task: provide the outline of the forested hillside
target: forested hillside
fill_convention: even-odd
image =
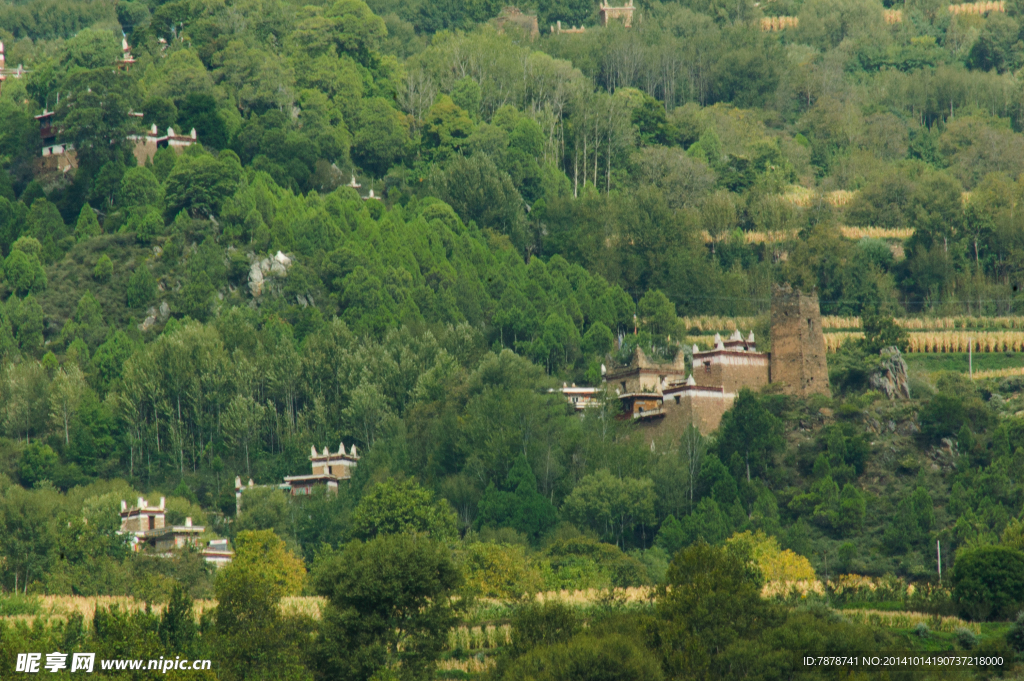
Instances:
[[[115,651],[114,626],[150,632],[146,651],[223,651],[222,678],[399,678],[426,678],[439,657],[458,661],[450,675],[557,678],[557,656],[615,663],[635,678],[730,678],[732,666],[765,660],[765,678],[789,677],[795,667],[757,651],[804,649],[791,636],[821,634],[807,646],[938,646],[1024,648],[1024,626],[962,629],[930,619],[934,634],[884,633],[827,609],[845,604],[1008,621],[1024,601],[1024,407],[1018,337],[1024,285],[1024,6],[1015,1],[951,7],[944,1],[811,0],[638,2],[631,26],[600,24],[596,2],[540,0],[518,8],[539,18],[540,36],[522,32],[499,2],[248,0],[4,0],[0,13],[6,68],[0,89],[0,587],[26,600],[0,600],[0,616],[40,613],[31,594],[128,595],[164,603],[177,615],[97,613],[90,641]],[[610,393],[579,414],[551,387],[600,384],[603,364],[626,361],[637,344],[664,360],[740,323],[767,349],[770,289],[783,282],[815,293],[840,334],[828,342],[833,397],[793,398],[775,390],[743,394],[710,438],[693,431],[666,449],[644,446]],[[191,552],[167,560],[130,552],[116,531],[118,502],[167,496],[169,523],[191,519],[235,543],[239,563],[219,579]],[[666,585],[656,604],[507,610],[427,608],[445,594],[512,600],[539,591]],[[362,631],[349,616],[367,617],[354,575],[381,576],[391,564],[417,566],[402,582],[423,609],[407,644],[390,640],[395,625]],[[286,475],[309,474],[309,450],[341,444],[359,449],[359,465],[337,494],[294,499],[273,488]],[[945,363],[911,360],[908,399],[890,401],[878,391],[879,350],[955,352]],[[263,621],[267,641],[245,641],[239,611],[270,612],[284,594],[322,595],[323,618]],[[497,667],[446,635],[460,616],[468,626],[512,626]],[[815,579],[802,610],[757,595],[762,584]],[[154,127],[196,140],[137,161],[135,139]],[[41,155],[40,114],[51,112],[56,143],[74,147],[72,169]],[[228,603],[177,639],[188,593]],[[744,614],[746,623],[683,622],[697,608]],[[708,594],[736,595],[717,606],[682,588],[708,574]],[[61,624],[18,641],[79,641]],[[316,651],[292,650],[281,632],[314,636]],[[235,476],[269,486],[246,492],[236,518]],[[962,353],[971,343],[972,366],[1004,374],[972,381]],[[264,643],[273,653],[256,669],[242,651]],[[371,651],[354,662],[336,655],[357,639]],[[1013,582],[982,593],[991,569]],[[934,328],[967,338],[927,340]],[[938,583],[937,540],[945,572]]]

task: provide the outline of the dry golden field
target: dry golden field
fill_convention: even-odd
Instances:
[[[653,589],[649,587],[634,587],[618,588],[610,590],[604,589],[591,589],[570,591],[566,590],[543,592],[536,594],[536,600],[541,603],[555,601],[571,605],[584,606],[593,604],[601,600],[610,598],[623,603],[634,603],[649,600],[653,594]]]
[[[948,633],[952,633],[961,628],[968,629],[976,635],[980,635],[981,631],[980,623],[970,622],[951,616],[941,616],[916,612],[901,612],[870,610],[850,609],[841,611],[842,616],[854,622],[871,626],[902,629],[912,629],[922,623],[933,630]]]
[[[799,23],[799,18],[795,16],[780,16],[776,17],[765,17],[761,19],[761,31],[779,31],[788,28],[796,28]]]
[[[949,7],[949,11],[953,14],[957,15],[962,14],[976,14],[980,15],[992,12],[1005,12],[1005,0],[991,0],[979,2],[952,4]]]
[[[973,377],[976,379],[1003,378],[1011,376],[1015,376],[1024,375],[1024,367],[1012,367],[1012,368],[978,371],[973,372]]]
[[[840,226],[839,230],[842,236],[849,239],[858,240],[864,238],[872,238],[890,240],[904,240],[910,238],[914,232],[913,228],[891,229],[876,227]],[[744,244],[780,243],[797,240],[798,230],[781,230],[779,231],[751,231],[743,232]],[[717,241],[729,241],[732,237],[732,232],[719,236]],[[713,239],[708,232],[704,231],[702,236],[705,243],[710,243]]]
[[[692,317],[681,317],[680,319],[686,329],[696,329],[701,332],[731,332],[737,329],[748,333],[759,319],[758,317],[737,317],[733,318],[718,316],[696,316]]]
[[[484,650],[498,648],[511,644],[511,625],[504,625],[493,625],[470,627],[463,626],[452,629],[449,633],[447,646],[449,650]]]
[[[93,597],[73,596],[39,596],[40,613],[36,615],[18,615],[0,618],[9,621],[26,621],[30,623],[38,618],[66,620],[70,615],[77,613],[81,614],[87,626],[91,626],[97,608],[105,609],[115,607],[123,611],[145,611],[148,603],[130,596],[97,596]],[[323,597],[300,596],[282,598],[281,611],[287,614],[304,614],[319,620],[321,608],[326,601]],[[197,621],[205,611],[216,607],[216,601],[211,599],[195,599],[194,604],[194,611]],[[154,603],[148,605],[153,613],[161,614],[165,604]]]
[[[964,316],[960,317],[928,317],[896,318],[896,324],[909,331],[909,353],[965,353],[970,348],[977,353],[1004,352],[1024,352],[1024,316],[981,317]],[[715,332],[725,336],[738,328],[745,336],[764,318],[752,317],[693,316],[680,318],[684,328],[698,332],[687,335],[686,344],[696,344],[705,349],[713,347]],[[827,352],[836,352],[849,338],[862,338],[861,319],[857,317],[823,316],[822,321]],[[998,375],[1013,375],[1013,369],[1007,373]]]

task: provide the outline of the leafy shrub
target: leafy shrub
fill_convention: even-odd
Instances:
[[[548,584],[549,588],[567,588],[576,589],[609,586],[621,587],[640,586],[651,582],[643,563],[624,553],[616,546],[600,542],[588,537],[580,536],[573,538],[555,541],[548,549],[550,567],[557,580],[556,584]]]
[[[110,258],[105,254],[99,258],[93,272],[93,278],[100,283],[107,283],[110,279],[113,273],[113,264]]]
[[[1024,610],[1018,612],[1014,623],[1006,635],[1007,644],[1019,653],[1024,652]]]
[[[957,644],[962,648],[966,650],[970,650],[974,648],[977,643],[977,637],[973,632],[966,628],[962,627],[958,627],[955,633]]]
[[[953,573],[953,594],[961,613],[965,616],[975,620],[998,619],[1007,619],[1019,610],[1024,602],[1024,552],[1005,546],[989,545],[963,551],[958,554]]]

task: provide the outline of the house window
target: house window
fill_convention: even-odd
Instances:
[[[148,529],[151,530],[155,529],[155,517],[151,515],[149,516],[148,517]]]
[[[711,361],[706,359],[703,363],[706,372],[710,373],[711,367]]]
[[[623,392],[626,392],[626,382],[624,381],[621,382],[621,387]]]
[[[680,397],[681,396],[678,395],[674,396],[676,406],[680,404]]]

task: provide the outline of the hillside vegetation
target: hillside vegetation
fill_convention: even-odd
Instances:
[[[498,2],[199,0],[4,0],[0,20],[8,72],[0,96],[0,612],[0,665],[24,650],[94,650],[110,655],[216,657],[216,678],[597,678],[607,668],[623,679],[795,677],[805,651],[986,650],[1010,662],[1024,644],[1024,568],[1024,376],[1021,372],[1024,261],[1023,6],[1014,0],[952,8],[944,2],[686,0],[638,3],[631,27],[599,25],[597,4],[538,0],[518,8],[538,16],[540,36],[523,34]],[[773,390],[742,393],[718,432],[654,449],[642,444],[611,394],[577,414],[552,387],[600,384],[602,364],[625,360],[637,345],[662,360],[738,327],[768,349],[771,288],[784,282],[818,294],[825,322],[833,396],[797,399]],[[120,501],[166,496],[169,523],[189,518],[236,548],[235,564],[216,574],[191,550],[166,558],[131,551],[118,531]],[[309,474],[309,450],[341,444],[361,459],[338,493],[293,498],[274,488],[285,475]],[[908,351],[910,399],[891,401],[869,387],[884,347]],[[131,137],[152,128],[197,137],[185,150],[161,149],[139,166]],[[82,615],[42,597],[133,596],[164,609],[99,606]],[[38,116],[46,110],[76,163],[66,172],[42,155]],[[278,605],[289,596],[317,596],[316,613]],[[255,481],[236,516],[235,478]],[[584,33],[549,32],[555,21]],[[122,35],[135,62],[123,64]]]

